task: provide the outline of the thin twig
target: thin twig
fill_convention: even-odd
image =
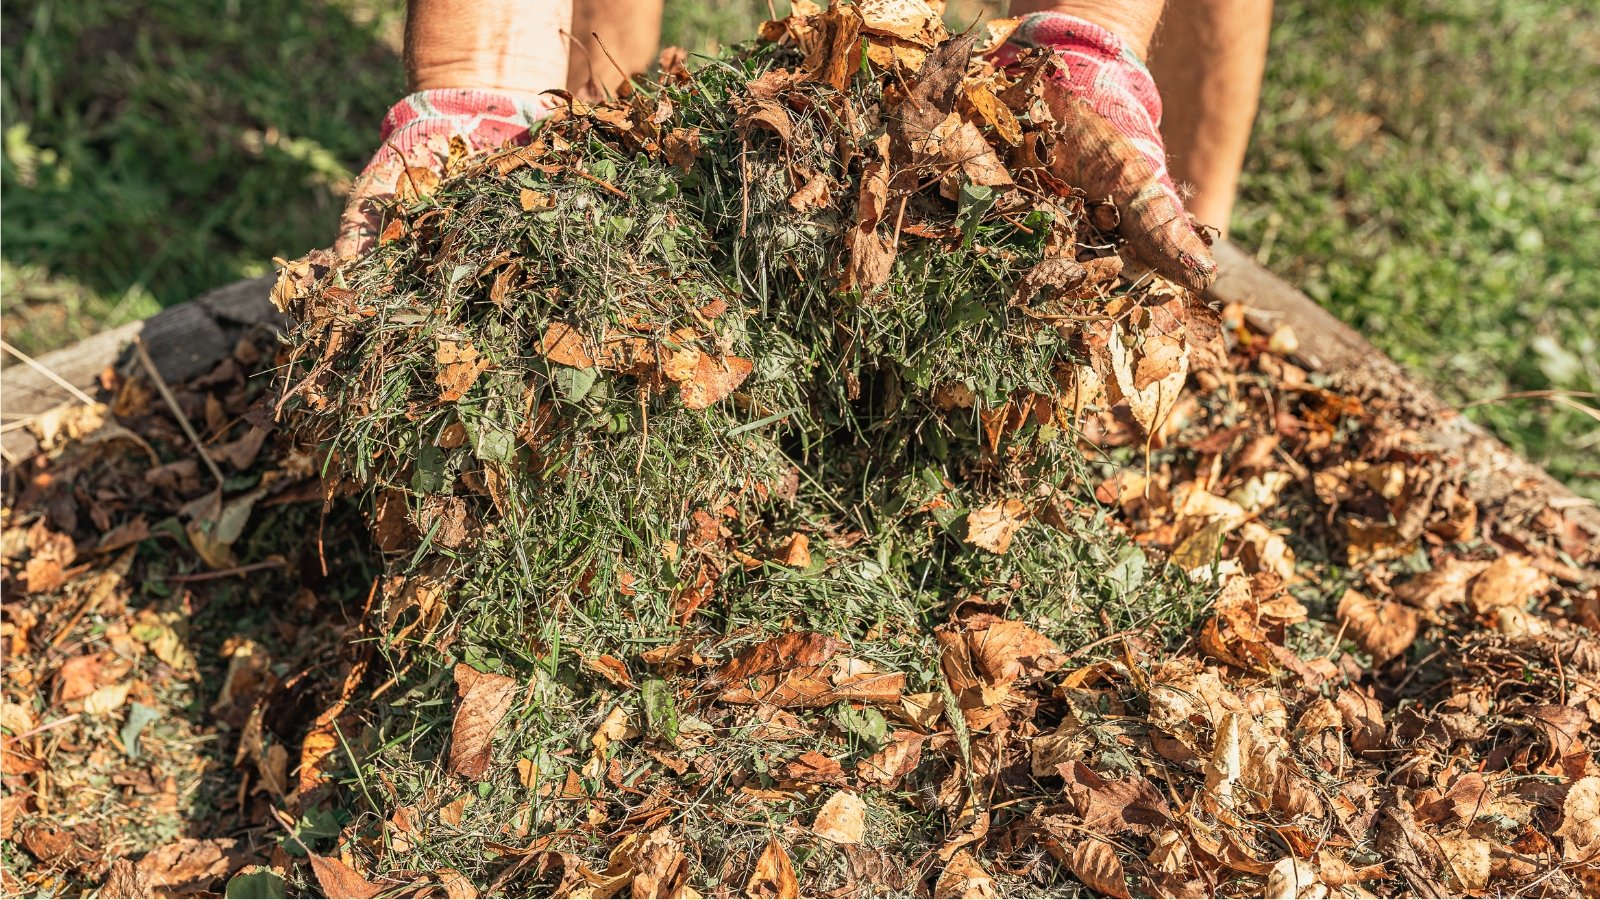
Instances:
[[[220,491],[226,480],[215,461],[211,459],[189,419],[183,412],[170,388],[160,374],[149,354],[141,338],[135,336],[134,347],[142,365],[158,391],[217,482]]]
[[[64,726],[80,718],[83,713],[74,713],[57,720],[37,726],[16,736],[12,740],[17,741]]]
[[[95,400],[80,389],[47,367],[3,340],[0,340],[0,348],[11,354],[24,363],[70,393],[81,402],[88,405],[97,404]]]
[[[632,200],[629,195],[608,182],[593,175],[576,168],[569,168],[568,171],[590,181],[618,197],[625,200]]]
[[[239,575],[267,569],[287,567],[288,561],[281,559],[270,559],[253,563],[220,570],[185,574],[158,576],[160,580],[171,583],[185,583],[211,580]]]

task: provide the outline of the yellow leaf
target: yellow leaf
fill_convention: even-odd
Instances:
[[[812,829],[816,835],[835,844],[849,845],[860,844],[864,829],[865,806],[860,797],[852,791],[841,790],[832,795],[824,804],[813,823]]]
[[[968,519],[967,542],[996,554],[1006,553],[1015,534],[1029,519],[1028,509],[1021,500],[1007,499],[969,512]]]

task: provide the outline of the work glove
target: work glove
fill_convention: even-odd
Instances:
[[[409,166],[442,175],[449,157],[451,138],[461,136],[469,154],[491,151],[505,145],[527,143],[532,125],[549,114],[553,100],[545,96],[476,89],[435,89],[412,93],[394,105],[384,117],[380,137],[383,144],[355,182],[343,214],[334,250],[342,258],[356,257],[373,247],[380,229],[385,200],[394,197]]]
[[[1061,65],[1046,84],[1045,97],[1059,128],[1059,139],[1050,163],[1053,175],[1085,191],[1093,199],[1110,199],[1120,211],[1120,231],[1138,258],[1166,278],[1199,292],[1214,280],[1216,266],[1208,246],[1194,227],[1168,172],[1164,145],[1159,129],[1163,105],[1149,70],[1121,38],[1099,25],[1067,14],[1043,12],[1027,15],[1005,43],[993,52],[996,65],[1013,66],[1029,48],[1041,47],[1055,52]]]

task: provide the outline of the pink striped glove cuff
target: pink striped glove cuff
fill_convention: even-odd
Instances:
[[[391,108],[383,120],[380,136],[383,144],[369,165],[370,170],[395,158],[396,152],[410,166],[435,167],[448,151],[449,138],[459,135],[467,142],[469,152],[486,152],[508,144],[526,142],[532,125],[547,116],[556,100],[544,95],[515,94],[483,89],[437,89],[416,92],[402,99]]]
[[[1208,250],[1191,226],[1171,177],[1159,128],[1163,105],[1151,72],[1120,36],[1083,18],[1060,13],[1042,12],[1027,15],[1005,43],[993,52],[993,62],[1002,67],[1014,65],[1029,48],[1054,50],[1061,65],[1051,78],[1062,93],[1081,102],[1102,124],[1086,122],[1083,115],[1074,115],[1078,131],[1068,133],[1070,163],[1065,164],[1068,182],[1100,196],[1111,196],[1123,212],[1124,232],[1147,262],[1197,291],[1209,283],[1216,269]],[[1132,160],[1116,144],[1132,149]]]

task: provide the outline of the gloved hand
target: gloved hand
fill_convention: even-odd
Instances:
[[[1061,133],[1051,164],[1053,174],[1096,199],[1110,198],[1121,212],[1120,230],[1138,257],[1166,278],[1199,292],[1213,281],[1216,268],[1208,247],[1194,228],[1168,173],[1164,145],[1159,129],[1162,104],[1150,71],[1121,38],[1104,28],[1079,17],[1043,11],[1026,16],[1007,42],[993,52],[995,63],[1004,66],[1015,64],[1027,48],[1041,47],[1056,51],[1062,68],[1046,87],[1046,97]]]
[[[391,108],[383,120],[380,138],[384,142],[355,183],[341,218],[340,232],[333,248],[340,257],[348,258],[362,254],[374,245],[381,225],[382,201],[394,196],[407,167],[417,167],[441,174],[448,159],[450,138],[460,135],[472,153],[487,152],[508,144],[527,143],[530,127],[549,114],[555,101],[551,97],[480,89],[433,89],[410,94]]]

